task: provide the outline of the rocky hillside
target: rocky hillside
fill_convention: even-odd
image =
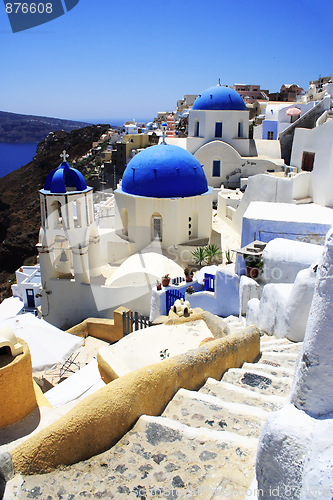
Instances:
[[[109,125],[95,125],[70,132],[60,131],[48,136],[45,140],[38,144],[36,155],[32,161],[26,165],[0,179],[0,301],[10,295],[10,282],[16,269],[28,258],[37,255],[35,246],[38,241],[40,222],[40,207],[38,190],[42,188],[48,173],[53,169],[59,166],[61,162],[60,154],[65,149],[70,155],[69,162],[84,155],[90,150],[92,143],[96,141],[109,129]],[[76,166],[87,178],[94,165],[92,159],[79,162]]]
[[[0,142],[9,143],[35,143],[44,139],[51,131],[62,130],[67,132],[84,127],[89,123],[54,118],[19,114],[0,111]]]

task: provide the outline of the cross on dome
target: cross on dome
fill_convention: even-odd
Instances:
[[[64,162],[66,162],[66,161],[69,156],[70,155],[66,153],[66,150],[63,150],[62,154],[59,156],[62,157]]]
[[[167,124],[165,123],[163,123],[161,127],[162,129],[162,140],[161,144],[162,144],[166,145],[167,143],[165,142],[166,132]]]

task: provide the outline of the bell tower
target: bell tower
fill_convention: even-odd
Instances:
[[[88,187],[82,174],[67,163],[68,154],[64,150],[61,156],[63,160],[59,167],[51,171],[45,181],[44,189],[40,190],[41,216],[41,225],[38,248],[39,252],[43,287],[49,279],[73,279],[77,282],[89,284],[92,276],[100,275],[100,256],[98,229],[94,220],[93,203],[93,188]]]

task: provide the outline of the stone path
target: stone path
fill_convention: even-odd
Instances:
[[[209,378],[205,385],[197,392],[180,389],[159,417],[142,416],[133,428],[110,450],[86,461],[39,476],[17,476],[8,484],[5,499],[71,500],[88,498],[123,499],[137,498],[143,500],[153,498],[175,499],[180,498],[195,498],[207,500],[226,499],[243,500],[254,477],[254,466],[258,436],[268,413],[282,407],[290,389],[296,360],[301,344],[294,344],[285,339],[277,340],[273,337],[264,336],[261,340],[262,357],[257,364],[246,363],[241,369],[228,369],[220,382]]]

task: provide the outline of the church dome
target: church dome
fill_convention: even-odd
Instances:
[[[204,193],[208,191],[207,180],[202,166],[194,156],[184,149],[177,146],[165,144],[161,144],[147,148],[134,157],[124,171],[121,188],[123,192],[134,195],[147,197],[164,198],[174,198],[196,196]]]
[[[64,160],[59,167],[51,171],[48,175],[45,182],[44,190],[54,194],[61,193],[65,193],[68,191],[83,191],[87,189],[87,185],[83,176],[78,170],[73,168]]]
[[[210,88],[206,90],[200,95],[196,99],[193,105],[192,110],[231,110],[246,111],[246,106],[241,95],[237,93],[234,89],[218,85],[218,86]]]

